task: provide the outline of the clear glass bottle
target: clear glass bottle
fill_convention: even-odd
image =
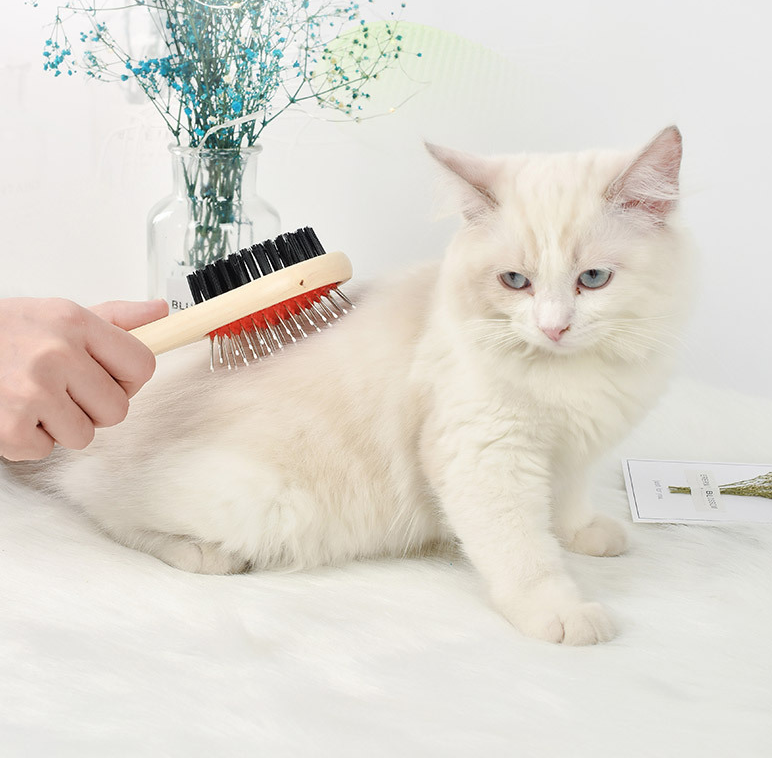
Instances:
[[[149,298],[166,298],[171,311],[181,310],[193,304],[185,277],[191,271],[250,245],[278,235],[281,229],[278,212],[257,195],[257,163],[262,147],[258,145],[239,149],[198,149],[173,145],[170,149],[173,165],[173,191],[150,210],[148,217],[148,280]]]

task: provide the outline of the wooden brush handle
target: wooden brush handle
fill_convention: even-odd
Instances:
[[[257,312],[325,285],[335,285],[349,280],[352,275],[352,265],[343,252],[331,252],[290,266],[161,319],[134,329],[130,332],[147,346],[157,355],[200,340],[214,330]]]

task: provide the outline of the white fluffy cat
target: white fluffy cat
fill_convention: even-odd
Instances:
[[[86,451],[63,455],[48,469],[59,490],[75,501],[117,540],[190,572],[225,573],[282,566],[300,568],[376,555],[402,555],[434,542],[456,538],[483,578],[495,606],[525,634],[553,642],[589,644],[611,639],[615,627],[600,604],[585,601],[563,566],[561,548],[597,556],[618,555],[626,546],[623,526],[593,511],[585,481],[589,464],[637,422],[663,388],[671,360],[673,331],[683,315],[691,248],[675,217],[682,137],[672,126],[635,154],[611,151],[484,158],[428,146],[458,187],[464,222],[441,262],[427,264],[390,283],[373,287],[338,325],[249,370],[210,375],[201,347],[173,357],[134,401],[126,422],[102,431]]]

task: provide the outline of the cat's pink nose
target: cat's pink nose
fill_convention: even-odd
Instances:
[[[548,336],[551,341],[557,342],[561,339],[562,335],[569,330],[570,326],[565,327],[558,327],[546,328],[542,327],[541,330]]]

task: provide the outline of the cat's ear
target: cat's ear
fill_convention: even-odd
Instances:
[[[639,211],[655,222],[661,223],[677,204],[679,193],[679,173],[682,155],[682,140],[680,132],[676,126],[670,126],[659,133],[633,160],[627,167],[607,188],[604,197],[616,209],[624,211],[634,210]]]
[[[475,221],[497,207],[499,203],[492,189],[499,169],[499,163],[495,160],[458,151],[425,142],[426,149],[441,165],[451,172],[460,193],[461,212],[468,221]]]

